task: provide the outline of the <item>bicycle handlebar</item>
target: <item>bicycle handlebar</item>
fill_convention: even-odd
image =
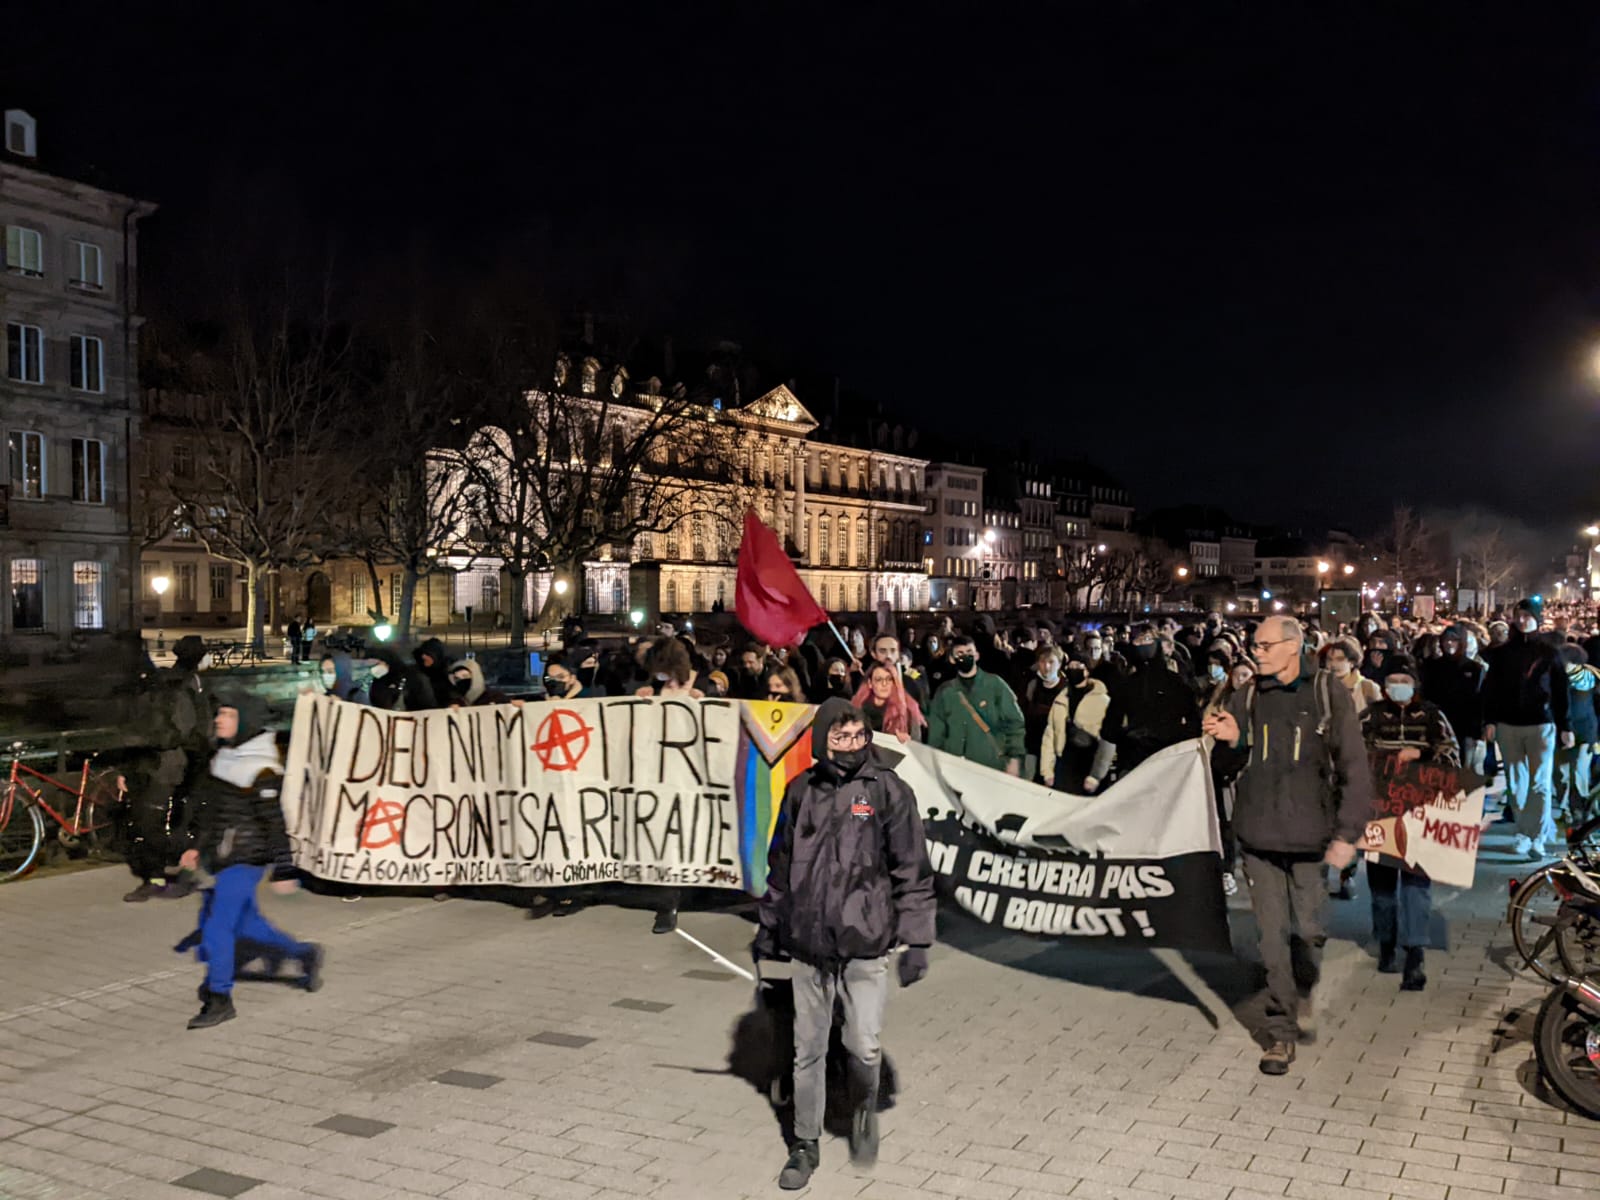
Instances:
[[[1567,838],[1569,845],[1577,845],[1587,840],[1590,835],[1600,828],[1600,815],[1596,815],[1584,824],[1569,831]]]

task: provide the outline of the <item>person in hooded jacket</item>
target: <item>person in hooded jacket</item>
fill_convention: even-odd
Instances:
[[[1441,656],[1422,662],[1422,687],[1430,702],[1437,705],[1447,718],[1459,741],[1463,765],[1482,774],[1484,765],[1484,704],[1483,687],[1487,670],[1483,663],[1469,656],[1468,647],[1473,635],[1462,624],[1452,624],[1439,638]]]
[[[778,1182],[786,1191],[804,1188],[818,1164],[825,1100],[825,1062],[836,1005],[841,1010],[852,1102],[850,1141],[852,1162],[869,1167],[877,1158],[877,1097],[881,1060],[880,1040],[889,987],[889,954],[896,945],[905,947],[897,968],[902,987],[924,978],[935,931],[935,898],[923,827],[914,792],[874,756],[864,714],[847,700],[832,697],[820,706],[811,725],[816,762],[787,789],[768,856],[769,876],[752,951],[755,961],[793,959],[804,966],[794,974],[794,1143]]]
[[[369,702],[373,707],[389,711],[417,711],[435,708],[432,688],[424,674],[387,646],[378,646],[371,651]]]
[[[1080,652],[1075,652],[1062,675],[1065,684],[1052,703],[1041,739],[1040,776],[1054,789],[1074,794],[1084,794],[1084,781],[1091,772],[1110,695],[1104,683],[1090,675],[1089,665]]]
[[[323,655],[319,663],[320,678],[325,694],[334,696],[339,699],[358,704],[369,704],[367,689],[354,681],[353,662],[349,655],[341,652],[331,652]]]
[[[1558,811],[1578,824],[1587,819],[1591,786],[1592,753],[1595,742],[1600,739],[1600,722],[1595,705],[1596,685],[1600,676],[1581,645],[1569,642],[1557,651],[1567,674],[1569,699],[1568,714],[1574,744],[1558,749],[1555,768],[1555,792]]]
[[[1110,686],[1111,700],[1101,732],[1101,739],[1091,776],[1083,782],[1086,790],[1092,793],[1101,785],[1115,761],[1119,777],[1124,777],[1157,751],[1200,734],[1200,709],[1192,685],[1167,665],[1153,628],[1146,622],[1133,627],[1130,650],[1135,663],[1134,671]]]
[[[449,680],[451,688],[452,706],[482,706],[509,703],[510,697],[497,689],[488,686],[480,663],[474,658],[467,658],[453,664],[449,670]]]
[[[1569,722],[1569,690],[1566,672],[1554,646],[1538,637],[1543,606],[1532,598],[1520,601],[1514,614],[1518,623],[1505,643],[1491,649],[1486,656],[1489,670],[1484,683],[1485,737],[1497,743],[1506,767],[1508,808],[1516,813],[1518,833],[1514,852],[1535,861],[1547,858],[1547,846],[1554,844],[1558,836],[1553,815],[1553,774],[1557,744],[1569,749],[1575,741]]]
[[[421,708],[442,708],[449,707],[455,694],[449,675],[450,659],[441,641],[437,638],[429,638],[414,649],[413,658],[417,667],[429,684],[431,703],[425,705],[408,703],[408,711],[415,711]]]
[[[305,989],[315,991],[319,986],[323,952],[317,944],[298,941],[269,923],[257,908],[256,891],[270,868],[275,891],[292,892],[296,887],[290,844],[279,799],[283,770],[275,734],[265,728],[265,704],[253,695],[241,694],[219,698],[214,724],[218,747],[206,775],[196,787],[193,826],[197,845],[184,853],[182,865],[189,870],[202,869],[215,878],[211,893],[202,908],[199,953],[207,968],[200,1012],[187,1024],[190,1029],[210,1028],[237,1016],[232,997],[236,947],[243,940],[278,958],[300,961]]]

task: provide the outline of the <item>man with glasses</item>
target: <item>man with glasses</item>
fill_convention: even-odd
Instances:
[[[826,1095],[825,1064],[836,1003],[841,1010],[852,1111],[849,1152],[856,1166],[876,1163],[880,1039],[887,997],[889,952],[897,945],[905,947],[897,968],[902,987],[924,978],[935,930],[935,898],[923,827],[913,791],[873,755],[864,712],[843,699],[831,698],[820,706],[811,726],[815,764],[788,788],[768,856],[769,877],[753,949],[755,961],[793,959],[804,966],[794,974],[794,1142],[778,1183],[788,1191],[805,1187],[817,1166]]]
[[[1264,1074],[1283,1075],[1294,1061],[1296,1042],[1315,1038],[1311,993],[1318,981],[1328,899],[1323,864],[1340,871],[1351,863],[1371,812],[1373,785],[1362,732],[1348,688],[1334,685],[1312,657],[1303,655],[1304,631],[1292,617],[1267,617],[1254,633],[1253,652],[1259,671],[1257,684],[1236,691],[1222,711],[1206,718],[1203,731],[1215,739],[1212,762],[1223,776],[1238,775],[1233,822],[1259,930],[1260,953],[1268,975],[1265,1026],[1257,1034],[1267,1045],[1258,1067]]]

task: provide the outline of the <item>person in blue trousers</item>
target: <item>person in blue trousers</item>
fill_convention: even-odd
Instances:
[[[1420,760],[1459,768],[1460,746],[1448,719],[1437,706],[1422,699],[1420,691],[1421,671],[1411,659],[1396,654],[1386,661],[1382,684],[1385,698],[1369,706],[1361,716],[1363,735],[1371,753],[1393,755],[1399,766]],[[1367,864],[1374,933],[1379,946],[1378,972],[1387,974],[1403,971],[1401,990],[1420,991],[1425,987],[1424,952],[1430,938],[1431,882],[1427,876],[1369,860]],[[1405,951],[1403,966],[1397,963],[1397,948]]]
[[[201,990],[202,1009],[187,1025],[191,1030],[212,1027],[236,1017],[232,994],[237,948],[247,942],[250,952],[300,963],[307,991],[319,988],[323,952],[317,944],[298,941],[268,922],[257,907],[256,892],[270,869],[275,891],[292,892],[296,887],[290,845],[279,800],[283,771],[274,734],[264,728],[265,706],[254,697],[239,695],[219,698],[214,722],[218,748],[194,794],[195,847],[182,856],[185,869],[203,868],[215,881],[202,906],[198,955],[208,968]]]

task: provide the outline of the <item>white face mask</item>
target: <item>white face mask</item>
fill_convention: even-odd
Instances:
[[[337,674],[334,672],[327,672],[321,672],[321,678],[325,689],[330,691],[337,685]]]
[[[1337,677],[1342,678],[1348,675],[1353,668],[1347,660],[1341,659],[1331,664],[1332,673]]]
[[[1227,675],[1226,670],[1220,665],[1216,664],[1212,664],[1209,669],[1209,673],[1211,680],[1215,683],[1219,683],[1223,682]]]

